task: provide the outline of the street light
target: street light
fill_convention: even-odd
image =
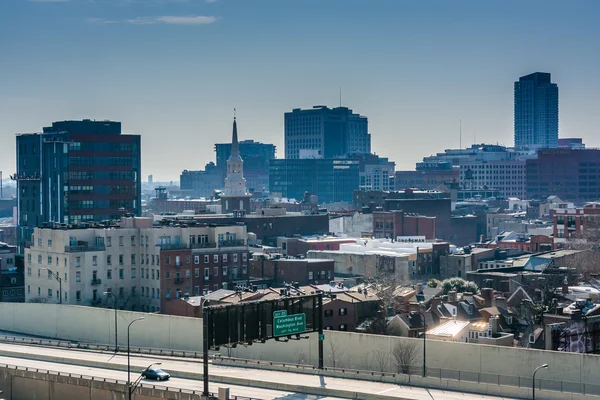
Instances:
[[[421,376],[425,377],[427,376],[426,371],[426,336],[427,326],[424,314],[423,313],[419,311],[418,313],[419,313],[422,319],[423,327],[424,329],[422,333],[423,341],[423,375]]]
[[[140,382],[143,377],[143,376],[141,373],[140,375],[136,380],[132,386],[128,387],[128,398],[131,399],[133,393],[136,389]],[[161,361],[156,363],[151,364],[143,371],[145,371],[156,365],[162,365]]]
[[[114,297],[114,307],[115,337],[115,353],[118,352],[118,337],[117,316],[117,311],[118,301],[117,297],[114,293],[106,291],[107,292],[103,292],[104,295],[106,295]]]
[[[50,269],[44,268],[40,268],[43,270],[47,270],[51,275],[53,277],[59,282],[59,304],[62,304],[62,280],[58,274],[59,273],[53,273]]]
[[[539,366],[535,369],[533,373],[532,392],[532,399],[535,400],[535,376],[539,369],[546,369],[550,366],[548,364],[544,364],[540,366]]]
[[[130,375],[131,371],[130,360],[130,328],[132,324],[138,321],[144,320],[146,318],[142,317],[140,317],[131,321],[128,326],[127,331],[127,368],[128,374],[127,383],[129,398],[129,400],[131,400],[132,391],[131,390],[131,386]]]
[[[209,383],[208,360],[208,326],[207,319],[208,315],[207,310],[204,306],[210,301],[204,297],[201,302],[201,307],[203,314],[202,320],[203,330],[203,336],[202,334],[203,342],[203,397],[208,398],[209,396]]]

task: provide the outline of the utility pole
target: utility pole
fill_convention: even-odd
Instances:
[[[319,323],[318,332],[319,338],[318,345],[319,359],[318,364],[319,362],[318,368],[323,370],[324,366],[324,340],[323,327],[324,323],[323,298],[323,294],[321,291],[318,295],[318,301]]]

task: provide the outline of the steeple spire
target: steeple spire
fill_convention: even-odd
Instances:
[[[234,107],[234,117],[233,126],[232,141],[231,154],[231,158],[240,158],[239,149],[238,136],[237,132],[236,111]]]

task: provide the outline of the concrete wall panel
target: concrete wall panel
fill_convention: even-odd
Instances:
[[[50,382],[45,380],[41,380],[15,376],[12,383],[12,400],[50,400]]]

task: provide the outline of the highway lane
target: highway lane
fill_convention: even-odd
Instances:
[[[241,378],[249,380],[252,387],[238,386],[234,389],[235,385],[220,384],[231,388],[231,393],[236,395],[266,399],[310,399],[309,395],[296,393],[284,392],[273,393],[271,389],[258,389],[261,385],[267,382],[271,384],[292,384],[299,385],[309,388],[324,388],[361,393],[378,394],[403,399],[426,400],[482,400],[501,399],[499,397],[433,389],[428,389],[384,383],[343,378],[336,378],[304,374],[234,367],[210,365],[210,376]],[[59,357],[73,364],[79,364],[91,361],[106,363],[116,369],[91,368],[92,370],[107,371],[118,374],[126,374],[126,372],[114,370],[126,366],[128,358],[121,354],[117,355],[68,349],[19,345],[0,343],[0,352],[22,352],[27,358],[36,355]],[[201,386],[201,380],[181,379],[177,377],[177,373],[202,373],[202,367],[201,362],[197,360],[168,359],[148,356],[132,356],[131,360],[132,370],[138,372],[153,362],[162,362],[161,367],[176,377],[168,385],[187,389],[198,390]],[[81,370],[88,367],[49,363],[57,367],[37,367],[82,374]],[[6,354],[0,358],[1,363],[13,364],[17,361],[26,362],[33,362],[32,366],[38,365],[42,361],[32,361],[16,358]],[[264,395],[251,394],[255,389]],[[13,362],[1,361],[5,358],[11,358]],[[314,395],[312,398],[324,399]],[[215,384],[211,387],[216,388],[219,384]],[[296,395],[302,397],[286,397]],[[105,377],[101,374],[97,376]]]
[[[116,380],[127,381],[127,371],[87,367],[26,359],[0,356],[0,364],[5,364],[51,371],[63,373],[67,373]],[[325,397],[273,390],[224,384],[209,383],[209,390],[214,393],[217,393],[219,387],[226,387],[230,388],[230,395],[234,395],[265,400],[341,400],[340,398],[330,397]],[[159,381],[142,380],[141,384],[159,387],[166,387],[191,390],[201,392],[203,388],[203,382],[197,380],[177,378],[172,378],[168,381]],[[136,368],[132,373],[132,380],[137,379],[142,368]]]

